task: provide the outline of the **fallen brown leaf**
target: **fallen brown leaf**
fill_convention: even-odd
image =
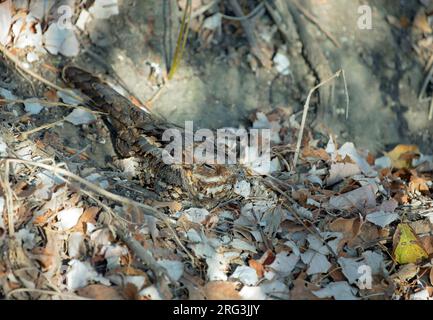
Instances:
[[[420,237],[420,239],[419,239],[422,245],[422,246],[430,257],[431,254],[433,254],[433,236],[422,236],[424,237]]]
[[[428,181],[422,177],[414,176],[412,176],[409,183],[409,190],[411,193],[415,193],[415,191],[424,192],[429,192]]]
[[[335,220],[329,225],[329,229],[334,232],[340,232],[344,235],[340,242],[338,248],[338,252],[340,252],[344,245],[349,242],[356,237],[360,233],[362,224],[360,218],[353,218],[349,219],[339,218]]]
[[[77,290],[77,294],[82,297],[84,297],[97,300],[124,300],[124,299],[116,289],[115,287],[110,287],[98,284],[93,284],[88,286],[81,288]]]
[[[257,274],[258,277],[261,278],[263,277],[265,271],[264,268],[263,264],[256,260],[252,259],[251,258],[248,262],[249,266],[255,270]]]
[[[87,228],[87,223],[91,223],[95,225],[96,223],[96,217],[100,210],[102,210],[98,207],[93,207],[95,206],[86,208],[82,215],[80,217],[76,225],[73,230],[79,232],[86,234]]]
[[[211,281],[206,284],[204,288],[205,295],[208,300],[239,300],[240,298],[239,292],[236,289],[236,284],[231,282],[223,281]]]
[[[306,275],[303,273],[301,273],[296,280],[293,281],[294,286],[292,290],[290,292],[290,299],[293,300],[321,300],[321,299],[314,295],[312,292],[320,289],[320,287],[306,281],[305,280]]]

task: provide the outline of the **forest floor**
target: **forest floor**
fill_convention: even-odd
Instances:
[[[0,174],[0,297],[11,299],[433,299],[433,202],[432,198],[433,156],[431,105],[433,66],[433,2],[427,0],[410,2],[345,0],[274,1],[238,0],[177,0],[14,1],[0,1]],[[271,130],[271,173],[240,176],[228,188],[232,196],[215,204],[197,203],[176,188],[139,184],[132,159],[119,159],[104,117],[66,87],[61,74],[64,65],[74,64],[100,77],[137,107],[180,127],[193,120],[195,129],[247,128]],[[177,39],[189,2],[192,6],[188,37],[183,55],[176,55]],[[327,80],[325,84],[309,95],[314,86]],[[371,29],[366,19],[371,8]],[[245,16],[239,17],[237,4]],[[172,78],[168,73],[177,66]],[[251,172],[258,168],[246,165]]]

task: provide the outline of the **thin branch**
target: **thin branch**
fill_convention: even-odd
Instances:
[[[340,76],[343,70],[339,70],[339,71],[329,78],[315,86],[313,89],[311,89],[307,97],[307,99],[304,105],[303,112],[302,120],[297,142],[294,158],[293,163],[293,167],[295,171],[298,160],[300,151],[303,135],[304,130],[307,116],[310,104],[310,100],[312,95],[316,90],[335,78]]]
[[[85,101],[79,96],[72,91],[61,87],[49,81],[41,76],[37,74],[33,71],[24,67],[16,56],[11,53],[7,48],[0,44],[0,52],[1,52],[16,65],[19,69],[28,74],[37,80],[54,89],[63,92],[73,98],[81,102]]]

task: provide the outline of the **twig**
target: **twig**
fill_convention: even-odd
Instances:
[[[14,223],[14,212],[13,197],[13,193],[10,186],[9,175],[9,167],[6,162],[6,167],[4,171],[4,175],[0,180],[0,184],[3,190],[5,196],[7,213],[8,221],[8,226],[9,238],[13,238],[15,234]]]
[[[294,1],[293,3],[294,3],[296,7],[303,15],[317,26],[330,40],[337,48],[341,48],[341,46],[337,39],[329,32],[325,29],[323,27],[318,20],[303,7],[298,1]]]
[[[346,98],[346,120],[348,120],[349,112],[349,108],[350,100],[348,88],[344,69],[342,69],[342,75],[344,86]]]
[[[9,167],[9,162],[18,163],[25,165],[42,168],[52,172],[64,182],[69,182],[63,176],[67,177],[87,187],[88,189],[116,202],[122,203],[134,207],[134,206],[142,209],[144,214],[154,217],[164,222],[169,229],[171,231],[176,242],[194,263],[195,259],[182,243],[170,224],[170,222],[168,218],[160,212],[152,207],[135,201],[119,195],[114,194],[82,178],[67,170],[54,166],[32,161],[12,158],[0,158],[6,160],[6,171]]]
[[[85,186],[89,189],[93,191],[98,193],[103,196],[114,201],[141,208],[144,212],[144,214],[152,216],[159,219],[164,220],[164,216],[158,211],[152,207],[135,201],[119,195],[114,194],[82,178],[67,170],[58,167],[37,162],[19,159],[11,158],[0,158],[6,160],[7,167],[11,162],[33,166],[48,170],[52,172],[61,179],[66,182],[67,181],[63,176],[70,178],[81,184]]]
[[[423,99],[429,99],[427,98],[423,98],[424,95],[428,85],[432,79],[433,75],[433,64],[432,64],[427,75],[424,80],[418,98],[419,101],[422,102],[427,101]]]
[[[245,32],[245,34],[251,49],[251,51],[258,59],[262,65],[268,68],[270,67],[269,62],[265,58],[260,47],[259,48],[258,42],[256,36],[254,32],[254,26],[249,19],[244,19],[240,21],[241,25]],[[238,17],[245,17],[244,13],[243,13],[242,9],[237,0],[229,0],[230,5],[235,13]]]
[[[301,223],[308,232],[314,236],[324,244],[329,250],[332,255],[337,258],[337,253],[333,251],[333,250],[330,246],[320,234],[317,230],[313,229],[306,225],[306,223],[300,218],[298,213],[290,206],[283,202],[283,206],[289,211],[290,211],[299,223]],[[297,203],[285,192],[276,186],[272,183],[264,179],[263,178],[264,183],[272,189],[277,192],[289,201],[291,205],[297,205]],[[269,175],[269,178],[277,180],[277,179]]]
[[[116,228],[116,232],[119,236],[122,241],[127,244],[128,247],[134,252],[136,256],[146,264],[154,273],[157,279],[157,283],[166,286],[167,281],[170,282],[169,278],[166,271],[163,267],[159,265],[153,256],[136,240],[132,237],[130,233],[121,227],[117,226]]]
[[[30,135],[42,130],[51,128],[65,121],[64,119],[60,120],[59,120],[52,123],[46,124],[28,131],[20,132],[18,137],[20,141],[21,140],[26,140]]]
[[[10,299],[10,297],[14,294],[22,292],[32,292],[41,294],[45,294],[62,297],[79,300],[94,300],[92,299],[83,297],[73,294],[63,293],[55,291],[27,288],[19,288],[11,291],[7,293],[6,298],[6,299]]]
[[[430,106],[429,110],[428,119],[429,121],[432,120],[433,116],[433,98],[430,102]]]
[[[84,106],[79,105],[75,105],[59,102],[52,102],[41,99],[33,99],[32,97],[31,101],[24,99],[14,99],[10,100],[6,99],[1,99],[0,97],[0,103],[11,104],[15,103],[19,103],[23,104],[27,102],[38,103],[43,105],[47,107],[56,107],[61,106],[59,107],[76,108],[81,109],[94,114],[96,115],[99,114],[105,114],[104,112],[96,111]]]
[[[305,125],[308,112],[310,103],[310,100],[312,95],[316,90],[335,78],[340,76],[342,72],[342,70],[338,70],[334,75],[322,82],[317,85],[312,89],[310,91],[307,97],[305,104],[304,103],[303,113],[300,130],[299,132],[295,153],[293,163],[293,169],[296,170],[296,168],[299,156]]]
[[[41,76],[30,70],[24,67],[16,56],[11,53],[7,48],[0,44],[0,52],[1,52],[16,65],[19,69],[28,74],[34,78],[48,86],[57,90],[63,92],[73,98],[81,102],[85,101],[79,96],[70,90],[61,87],[47,80]]]
[[[209,9],[211,8],[219,2],[221,0],[214,0],[212,1],[193,12],[192,11],[191,18],[192,19],[193,19],[201,15]]]
[[[260,13],[258,12],[264,8],[264,2],[261,2],[258,6],[251,11],[248,15],[236,16],[230,16],[220,13],[220,16],[225,19],[227,20],[238,21],[244,21],[249,19],[253,17],[257,14]]]

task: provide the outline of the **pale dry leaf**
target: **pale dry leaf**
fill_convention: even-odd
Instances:
[[[0,43],[4,46],[7,44],[9,36],[9,32],[12,22],[12,2],[11,0],[7,0],[7,1],[0,3]]]
[[[307,270],[307,274],[310,275],[322,273],[327,273],[331,266],[331,263],[330,263],[325,255],[310,249],[305,252],[301,254],[301,258],[304,263],[309,266]]]
[[[338,263],[341,267],[344,275],[350,284],[355,284],[363,273],[362,272],[362,268],[366,265],[364,261],[359,259],[353,258],[349,258],[341,257],[338,259]]]
[[[99,282],[106,285],[110,285],[109,280],[98,274],[88,262],[82,262],[76,259],[73,259],[68,263],[70,267],[65,276],[66,280],[66,285],[70,291],[75,291],[75,290],[86,286],[91,281]]]
[[[255,246],[237,238],[234,238],[230,243],[231,246],[235,249],[257,253],[257,250]]]
[[[336,196],[331,197],[329,201],[330,206],[335,209],[344,210],[348,210],[352,208],[362,209],[363,208],[372,208],[376,206],[376,195],[378,188],[376,184],[370,184],[346,193]]]
[[[65,120],[75,125],[79,125],[88,124],[92,123],[96,121],[96,118],[94,114],[85,110],[76,108],[69,115],[65,117]]]
[[[159,292],[158,288],[154,285],[152,285],[150,286],[145,288],[138,293],[138,296],[142,297],[149,300],[163,300],[163,298]]]
[[[259,286],[261,290],[265,293],[268,299],[273,299],[288,300],[289,298],[289,289],[287,285],[283,282],[283,279],[279,280],[280,279],[274,279],[271,281],[263,281]]]
[[[184,264],[180,261],[163,259],[162,260],[158,260],[158,264],[164,268],[167,272],[167,273],[171,280],[175,281],[179,281],[181,278],[183,274],[184,270]]]
[[[245,198],[248,198],[251,192],[251,184],[248,182],[244,180],[240,181],[239,181],[235,184],[234,191],[235,193]]]
[[[83,208],[78,208],[74,207],[72,208],[64,209],[57,214],[58,223],[57,224],[58,228],[63,231],[67,230],[75,226],[79,220],[80,217],[83,213],[84,212]]]
[[[69,235],[68,244],[68,253],[71,258],[79,258],[85,251],[84,237],[83,233],[79,232],[74,232]]]
[[[356,163],[362,172],[363,173],[367,175],[373,175],[375,172],[364,157],[362,157],[356,149],[353,143],[349,142],[346,142],[337,152],[343,159],[348,156]]]
[[[85,31],[86,25],[91,19],[90,13],[86,10],[84,9],[80,12],[79,19],[78,17],[76,24],[75,22],[76,27],[82,31]]]
[[[240,295],[242,300],[262,300],[262,301],[267,299],[267,297],[266,293],[262,290],[262,288],[257,286],[253,287],[247,286],[245,286],[240,290],[239,295]]]
[[[215,253],[210,257],[206,259],[206,262],[208,267],[207,272],[207,276],[210,281],[216,281],[220,280],[224,281],[228,280],[227,273],[229,270],[229,261],[225,258],[223,254],[217,253]]]
[[[291,254],[287,253],[289,252],[282,251],[276,255],[274,261],[266,268],[271,270],[277,274],[283,277],[290,275],[293,270],[300,259],[300,256],[299,256],[293,253]]]
[[[39,114],[43,109],[44,107],[38,101],[38,99],[32,98],[28,99],[27,98],[24,102],[25,107],[25,111],[30,114],[33,115]]]
[[[188,220],[194,223],[198,223],[199,224],[204,223],[206,219],[209,215],[210,214],[209,211],[203,208],[191,208],[182,212],[182,216],[183,216]]]
[[[386,267],[384,257],[382,254],[370,250],[362,253],[363,259],[364,257],[364,261],[371,269],[372,275],[382,275],[386,276],[388,273],[386,269]]]
[[[290,61],[286,54],[284,50],[279,49],[273,59],[274,66],[278,73],[282,74],[283,75],[289,75],[291,71],[290,68]]]
[[[119,9],[117,0],[96,0],[93,4],[89,9],[89,13],[95,17],[97,19],[107,19],[114,15],[118,15],[119,13]]]
[[[43,1],[30,1],[29,11],[32,16],[40,20],[41,20],[47,15],[54,4],[56,0],[45,0]]]
[[[237,279],[243,283],[244,284],[249,286],[253,286],[257,284],[258,281],[258,277],[256,272],[253,268],[246,266],[238,266],[235,270],[233,274],[232,273],[231,278]]]
[[[335,184],[339,182],[348,177],[362,173],[361,172],[359,167],[357,164],[349,163],[332,163],[329,172],[329,176],[326,180],[327,187]]]
[[[374,224],[383,228],[387,226],[391,223],[395,221],[400,217],[397,213],[391,213],[382,211],[378,211],[369,214],[366,216],[366,220]]]
[[[56,23],[50,25],[48,29],[44,34],[44,45],[48,52],[54,55],[61,54],[67,57],[72,57],[77,56],[80,50],[80,44],[73,30],[66,28],[60,28]]]
[[[222,18],[220,13],[217,13],[213,15],[206,18],[203,23],[203,28],[216,31],[221,29],[221,26]]]
[[[333,282],[329,284],[324,288],[320,290],[312,292],[314,295],[320,298],[333,298],[336,300],[359,300],[355,295],[356,293],[356,289],[350,286],[347,282],[343,281]]]

